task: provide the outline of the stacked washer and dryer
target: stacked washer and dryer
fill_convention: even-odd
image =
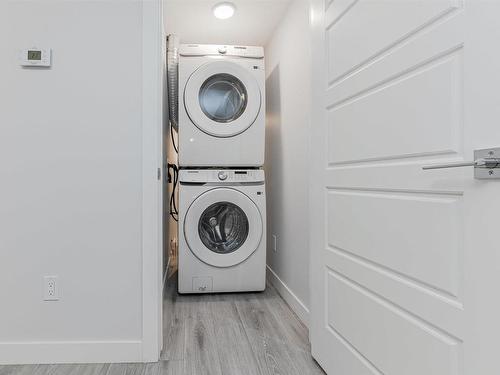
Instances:
[[[265,289],[266,253],[266,205],[264,172],[262,168],[264,161],[265,137],[265,77],[263,48],[257,47],[202,45],[181,45],[179,49],[178,84],[179,103],[178,124],[179,146],[179,243],[178,288],[180,293],[194,293],[260,291]]]

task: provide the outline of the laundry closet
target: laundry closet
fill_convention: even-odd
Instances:
[[[237,1],[229,3],[190,1],[164,1],[165,31],[168,38],[166,55],[169,113],[169,122],[164,137],[168,169],[165,196],[166,207],[165,226],[166,289],[164,303],[164,359],[172,359],[172,352],[183,350],[170,347],[175,342],[187,346],[196,334],[192,325],[200,324],[209,332],[226,331],[227,327],[219,326],[219,315],[227,315],[247,337],[240,337],[241,350],[251,356],[265,350],[267,337],[277,341],[271,346],[289,345],[278,366],[290,374],[322,372],[310,355],[307,328],[308,279],[307,230],[307,181],[299,176],[305,173],[307,165],[310,84],[309,80],[308,1]],[[245,370],[233,368],[237,372],[260,373],[256,367],[269,365],[249,360]],[[180,315],[179,304],[187,302],[191,308]],[[191,349],[184,346],[186,352],[177,354],[186,362]],[[237,354],[225,352],[222,356],[228,355],[236,361]],[[203,311],[208,301],[213,311]],[[222,364],[222,373],[231,373]],[[198,347],[201,356],[208,354]]]
[[[281,130],[276,122],[281,113],[276,112],[276,103],[279,99],[279,66],[266,65],[272,69],[272,75],[266,69],[265,44],[272,39],[274,31],[284,18],[291,1],[219,3],[186,2],[166,1],[165,6],[165,26],[168,37],[167,56],[169,123],[165,144],[168,151],[168,177],[170,182],[167,194],[169,217],[167,224],[170,239],[165,242],[172,267],[178,269],[184,292],[198,292],[264,290],[266,267],[266,248],[270,246],[276,254],[280,245],[288,245],[287,233],[280,233],[281,228],[271,228],[272,234],[267,233],[266,199],[269,193],[280,201],[289,194],[278,187],[276,178],[271,180],[275,188],[271,190],[265,186],[266,168],[264,163],[267,150],[267,167],[279,172],[287,161],[275,158],[279,153],[288,152],[293,145],[283,148],[283,143],[296,130],[293,123]],[[307,139],[297,134],[295,152],[305,166]],[[302,103],[301,134],[307,129],[308,103]],[[295,185],[302,195],[299,206],[307,203],[305,182],[297,181]],[[301,7],[303,28],[307,27],[307,2],[298,2],[294,7]],[[307,93],[307,63],[302,69],[303,77],[293,78],[298,82],[306,82],[302,89]],[[269,5],[275,17],[258,17]],[[210,273],[225,279],[239,281],[219,284]],[[301,267],[302,278],[307,280],[307,261]],[[306,62],[309,57],[306,49],[297,53]],[[251,199],[243,205],[249,210],[243,210],[238,197]],[[245,287],[245,273],[251,274],[246,282],[259,287]],[[216,15],[217,11],[224,17],[233,12],[233,17],[219,19]],[[303,232],[301,242],[305,245],[307,233]],[[232,200],[230,196],[224,196],[223,191],[231,195],[239,190]],[[205,22],[206,27],[200,28],[196,21]],[[180,22],[185,11],[187,22]],[[266,101],[266,90],[270,90],[270,97]],[[210,195],[216,193],[219,197],[210,199]],[[281,65],[293,64],[291,59]],[[182,262],[188,262],[189,266],[182,267]],[[216,200],[225,203],[219,207]]]

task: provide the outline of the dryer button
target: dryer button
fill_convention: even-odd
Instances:
[[[221,171],[221,172],[218,173],[218,176],[219,180],[223,181],[227,179],[228,176],[226,172]]]
[[[218,50],[219,53],[222,54],[226,54],[227,52],[227,51],[226,47],[220,47]]]

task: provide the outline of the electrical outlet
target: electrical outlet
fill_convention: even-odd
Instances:
[[[44,301],[55,301],[59,300],[59,293],[58,276],[44,276],[43,280],[44,296]]]
[[[275,234],[272,235],[273,245],[272,245],[273,247],[273,251],[277,252],[278,248],[278,236]]]

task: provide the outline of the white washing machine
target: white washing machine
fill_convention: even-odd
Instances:
[[[179,53],[179,166],[184,167],[258,167],[264,165],[265,133],[265,80],[264,51],[262,47],[227,46],[211,45],[180,45]]]
[[[218,170],[214,169],[196,170],[185,169],[179,171],[179,240],[178,289],[180,293],[201,293],[220,292],[261,291],[265,289],[266,259],[266,207],[264,170]]]

